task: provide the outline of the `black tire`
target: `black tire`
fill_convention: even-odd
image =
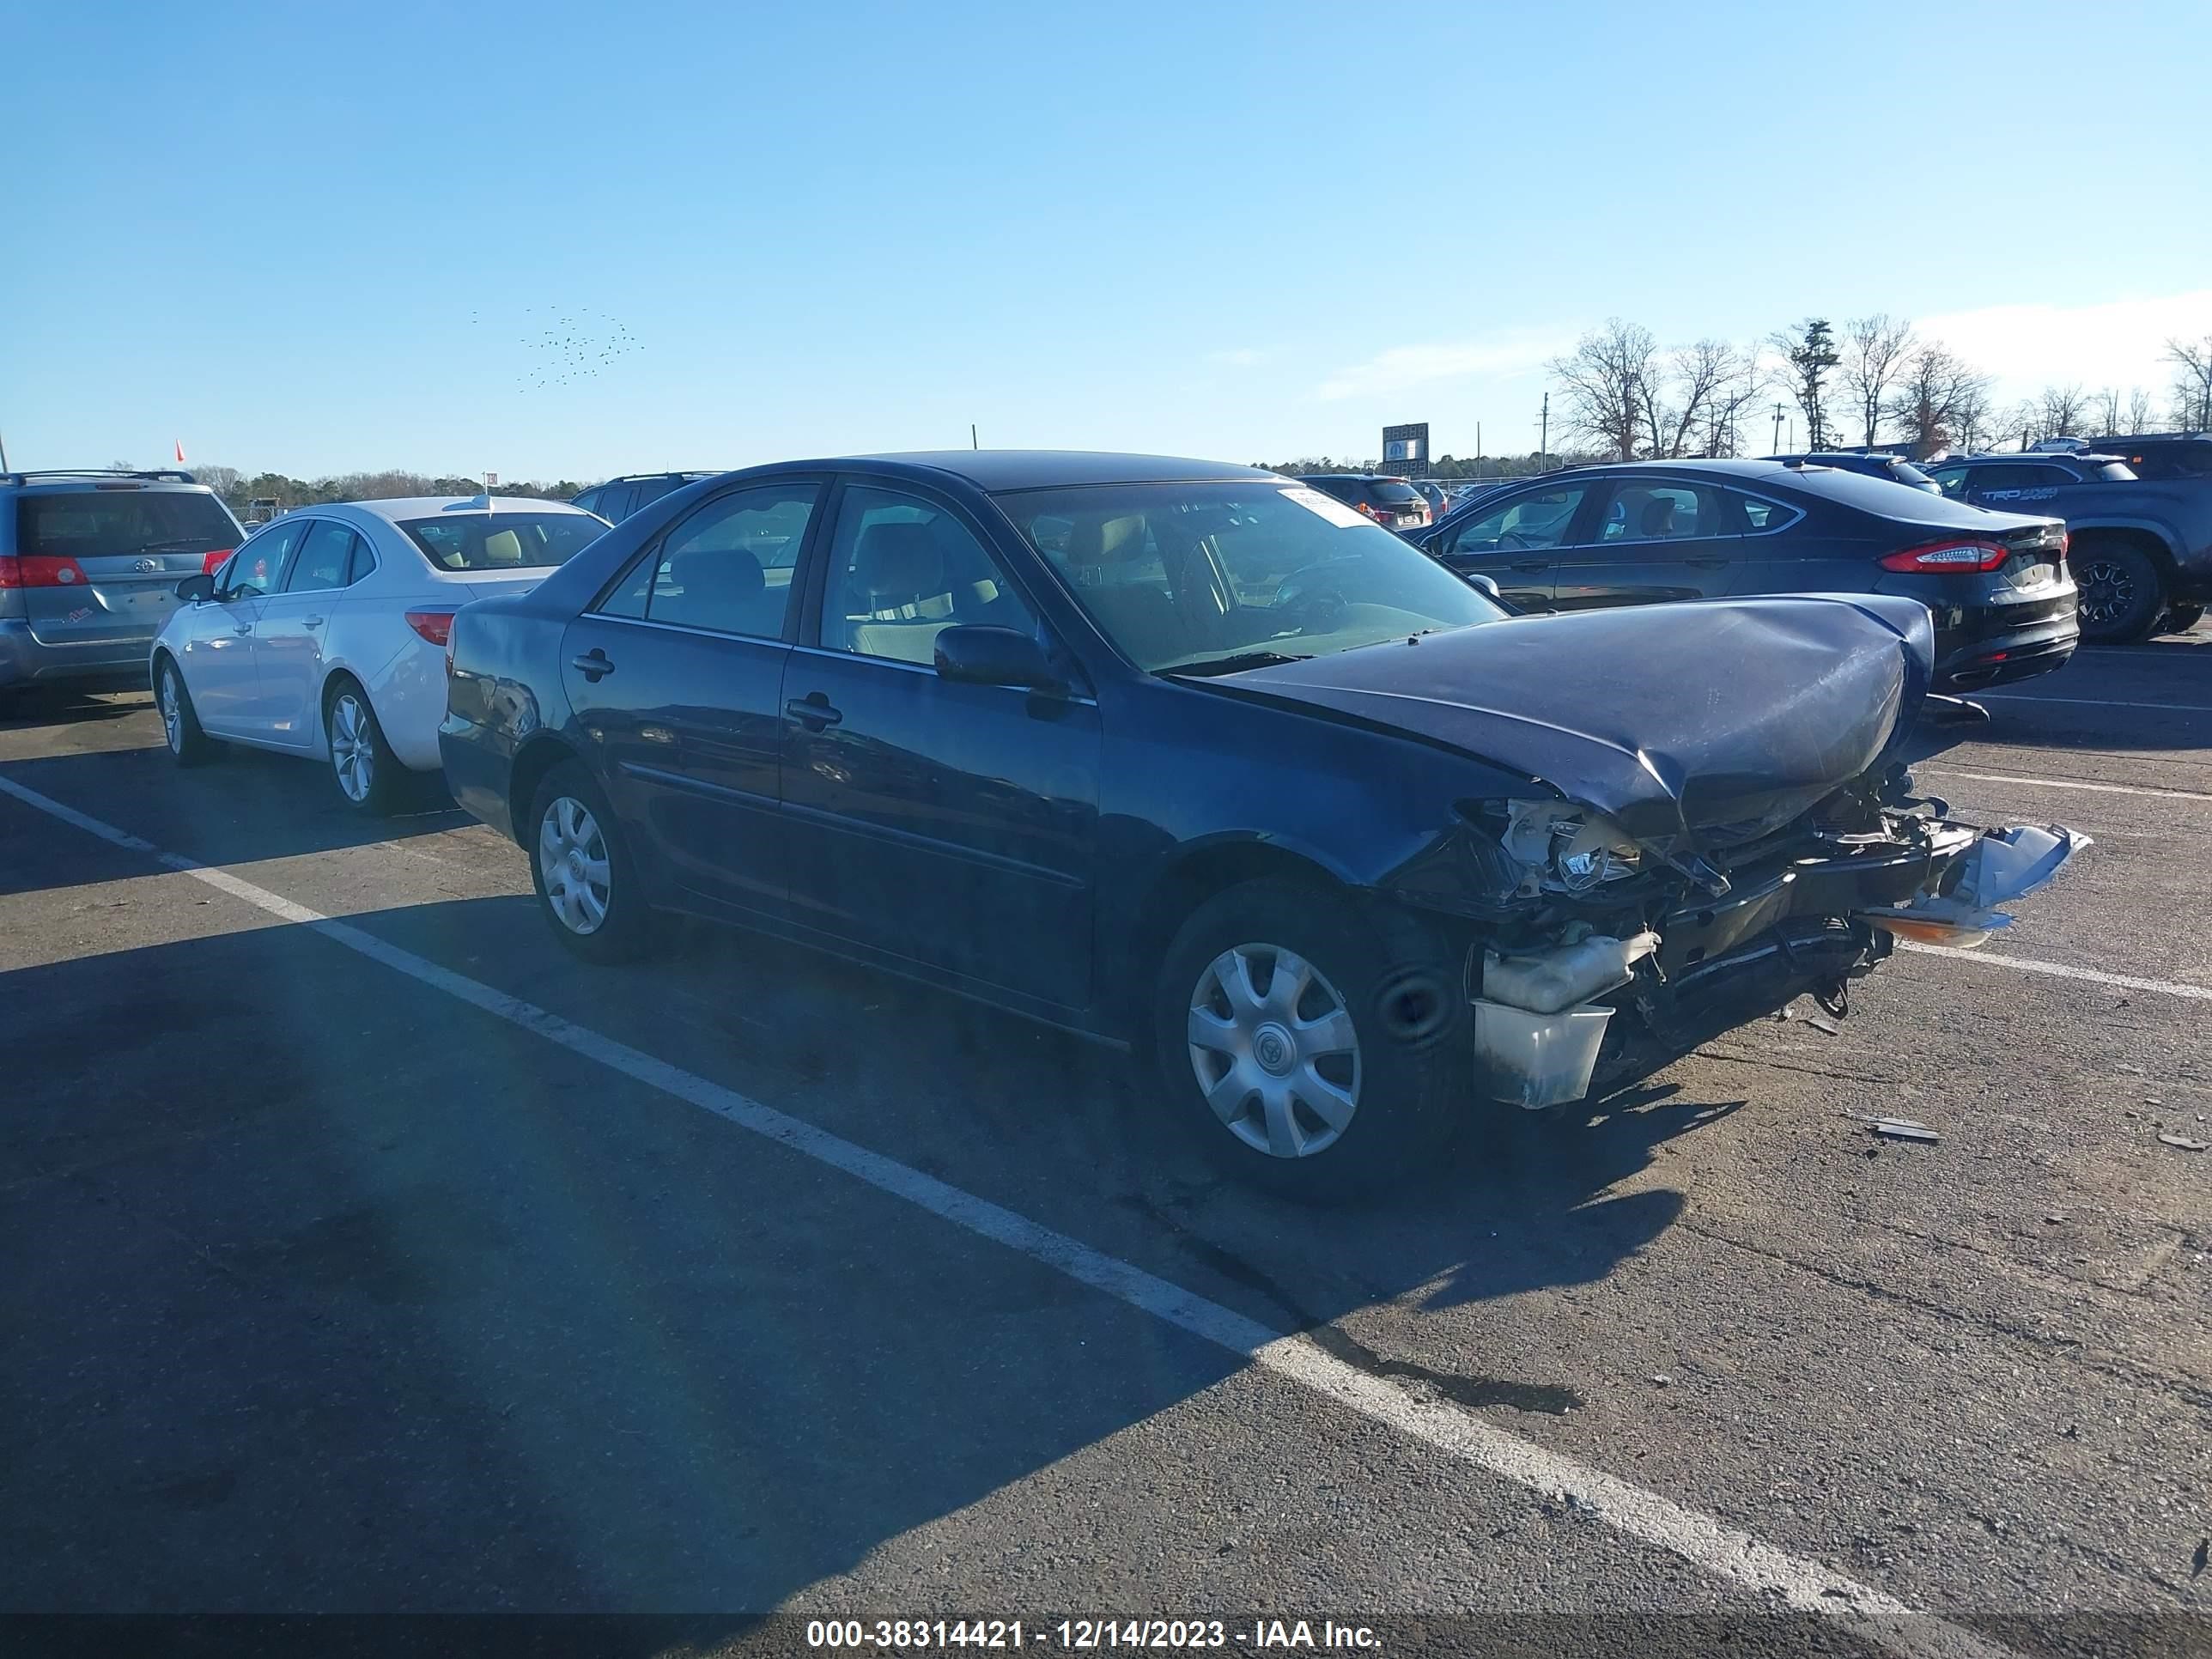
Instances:
[[[659,945],[663,931],[646,901],[614,812],[595,780],[580,763],[566,760],[550,769],[539,783],[522,837],[542,915],[562,945],[584,960],[602,965],[635,960]],[[563,866],[567,859],[549,850],[546,822],[567,801],[588,812],[592,832],[577,848],[585,854],[585,866],[568,866],[563,892],[575,892],[576,874],[590,862],[590,846],[597,845],[605,876],[605,884],[580,884],[599,904],[601,913],[596,922],[590,921],[587,905],[580,898],[563,902],[549,886],[548,862]],[[556,827],[555,840],[568,842],[577,821],[571,817]]]
[[[381,817],[392,813],[407,788],[406,771],[386,742],[367,691],[349,676],[335,676],[325,692],[324,716],[334,785],[346,806],[367,817]]]
[[[1173,1115],[1212,1161],[1239,1180],[1306,1203],[1351,1201],[1414,1186],[1437,1169],[1437,1156],[1459,1121],[1484,1108],[1474,1099],[1470,1013],[1449,949],[1407,915],[1362,903],[1324,886],[1265,878],[1222,891],[1192,915],[1164,953],[1154,990],[1152,1048],[1157,1073]],[[1285,952],[1313,969],[1312,986],[1286,1010],[1270,1006]],[[1224,962],[1259,998],[1240,1027],[1222,973]],[[1349,1060],[1326,1048],[1338,1008],[1348,1014],[1355,1048]],[[1194,1044],[1190,1036],[1202,1009],[1223,1030],[1222,1045]],[[1341,1121],[1332,1122],[1302,1097],[1333,1086]],[[1206,1067],[1226,1112],[1210,1104],[1200,1067]]]
[[[2160,625],[2159,632],[2176,635],[2188,632],[2195,628],[2204,614],[2205,607],[2201,604],[2177,604],[2170,605]]]
[[[2080,590],[2080,618],[2082,640],[2094,644],[2133,644],[2148,637],[2166,605],[2163,577],[2157,565],[2148,556],[2128,544],[2094,537],[2079,539],[2069,552],[2067,564]]]
[[[156,710],[163,723],[167,745],[179,766],[190,767],[204,764],[219,751],[219,744],[202,730],[180,672],[173,659],[164,655],[155,681]]]

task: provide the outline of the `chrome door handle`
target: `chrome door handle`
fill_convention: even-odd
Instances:
[[[234,626],[234,634],[238,636],[242,637],[250,635],[252,632],[252,624],[241,626]]]
[[[325,618],[319,617],[308,617],[301,619],[303,627],[314,628],[324,625]]]
[[[842,712],[830,705],[824,694],[818,691],[809,694],[808,698],[787,700],[785,707],[787,714],[802,723],[811,732],[817,733],[842,721]]]
[[[602,651],[596,647],[589,653],[571,657],[571,667],[584,675],[587,682],[595,684],[599,678],[612,672],[613,665]]]

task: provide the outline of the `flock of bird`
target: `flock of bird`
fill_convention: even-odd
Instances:
[[[534,319],[525,325],[533,331],[520,337],[518,343],[529,355],[516,381],[517,390],[528,391],[563,386],[597,378],[622,357],[644,349],[623,322],[610,314],[580,308],[525,307],[526,319],[544,318],[549,325],[541,329]],[[471,324],[481,324],[481,312],[471,313]]]

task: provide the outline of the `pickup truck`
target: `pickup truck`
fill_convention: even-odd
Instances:
[[[2195,626],[2212,594],[2212,478],[2142,479],[2118,456],[2087,451],[1956,457],[1923,467],[1945,495],[1984,507],[2058,515],[2066,521],[2069,542],[2067,562],[2079,590],[2081,637],[2094,643],[2134,643],[2156,632],[2180,632]]]

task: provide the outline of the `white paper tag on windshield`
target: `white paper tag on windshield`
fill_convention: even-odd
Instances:
[[[1350,507],[1321,492],[1307,487],[1297,487],[1285,489],[1280,492],[1285,498],[1298,504],[1340,527],[1354,527],[1373,522]]]

